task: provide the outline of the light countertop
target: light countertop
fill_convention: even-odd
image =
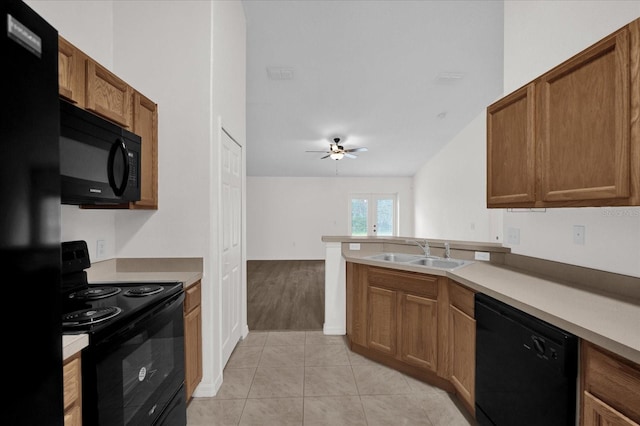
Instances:
[[[343,254],[347,261],[385,267],[446,276],[478,292],[482,292],[611,351],[640,364],[640,300],[635,292],[628,297],[584,286],[578,286],[563,280],[537,275],[525,270],[478,260],[467,266],[449,271],[407,266],[401,264],[364,259],[372,253],[348,252]],[[632,277],[623,277],[624,282],[630,281],[634,285],[640,285],[640,279]]]

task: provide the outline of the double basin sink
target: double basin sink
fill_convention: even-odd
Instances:
[[[367,259],[395,263],[399,263],[416,266],[422,266],[430,268],[445,270],[454,270],[468,265],[474,263],[473,261],[459,259],[445,258],[434,256],[429,256],[400,253],[382,253],[366,257]]]

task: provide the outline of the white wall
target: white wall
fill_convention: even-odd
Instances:
[[[325,249],[321,237],[327,235],[347,235],[349,227],[349,213],[350,193],[397,193],[400,210],[398,236],[413,236],[413,194],[411,178],[349,178],[343,177],[327,178],[247,177],[247,260],[308,259],[324,259]]]
[[[495,242],[501,242],[509,229],[519,229],[521,242],[517,245],[508,245],[514,253],[640,277],[640,208],[570,208],[548,209],[543,213],[508,212],[502,209],[484,210],[486,187],[485,163],[486,159],[486,133],[485,112],[483,112],[416,174],[414,184],[416,191],[416,233],[423,237],[444,238],[459,238]],[[511,92],[607,35],[640,16],[640,1],[505,1],[504,94]],[[584,246],[574,244],[572,235],[573,225],[586,226],[586,242]],[[444,189],[433,189],[434,182],[449,186],[455,197]],[[471,221],[476,221],[476,233],[469,232]],[[478,163],[468,163],[465,159],[476,158]],[[444,171],[449,171],[447,179],[443,179]],[[478,230],[478,223],[484,224]]]
[[[486,184],[485,180],[486,168],[486,122],[484,111],[470,123],[452,140],[446,145],[429,161],[422,167],[414,177],[415,201],[415,233],[417,237],[454,240],[492,242],[502,242],[502,225],[500,213],[486,209]]]

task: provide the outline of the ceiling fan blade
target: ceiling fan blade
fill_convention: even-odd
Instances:
[[[345,150],[344,155],[345,157],[354,159],[358,157],[357,156],[349,153],[346,151]]]
[[[331,154],[328,154],[322,157],[320,158],[323,159],[330,157]]]
[[[306,151],[304,152],[319,153],[329,153],[329,152],[325,150],[319,151],[311,150]]]
[[[344,152],[362,152],[367,151],[369,150],[365,147],[358,147],[360,148],[356,148],[344,150]]]

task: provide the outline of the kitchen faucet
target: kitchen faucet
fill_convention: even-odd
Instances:
[[[445,242],[444,245],[444,258],[446,259],[450,259],[451,255],[450,254],[450,244],[447,242]]]
[[[419,246],[424,252],[426,258],[430,256],[430,248],[429,243],[425,240],[423,245],[419,242],[415,240],[411,240],[410,242],[412,242]]]

